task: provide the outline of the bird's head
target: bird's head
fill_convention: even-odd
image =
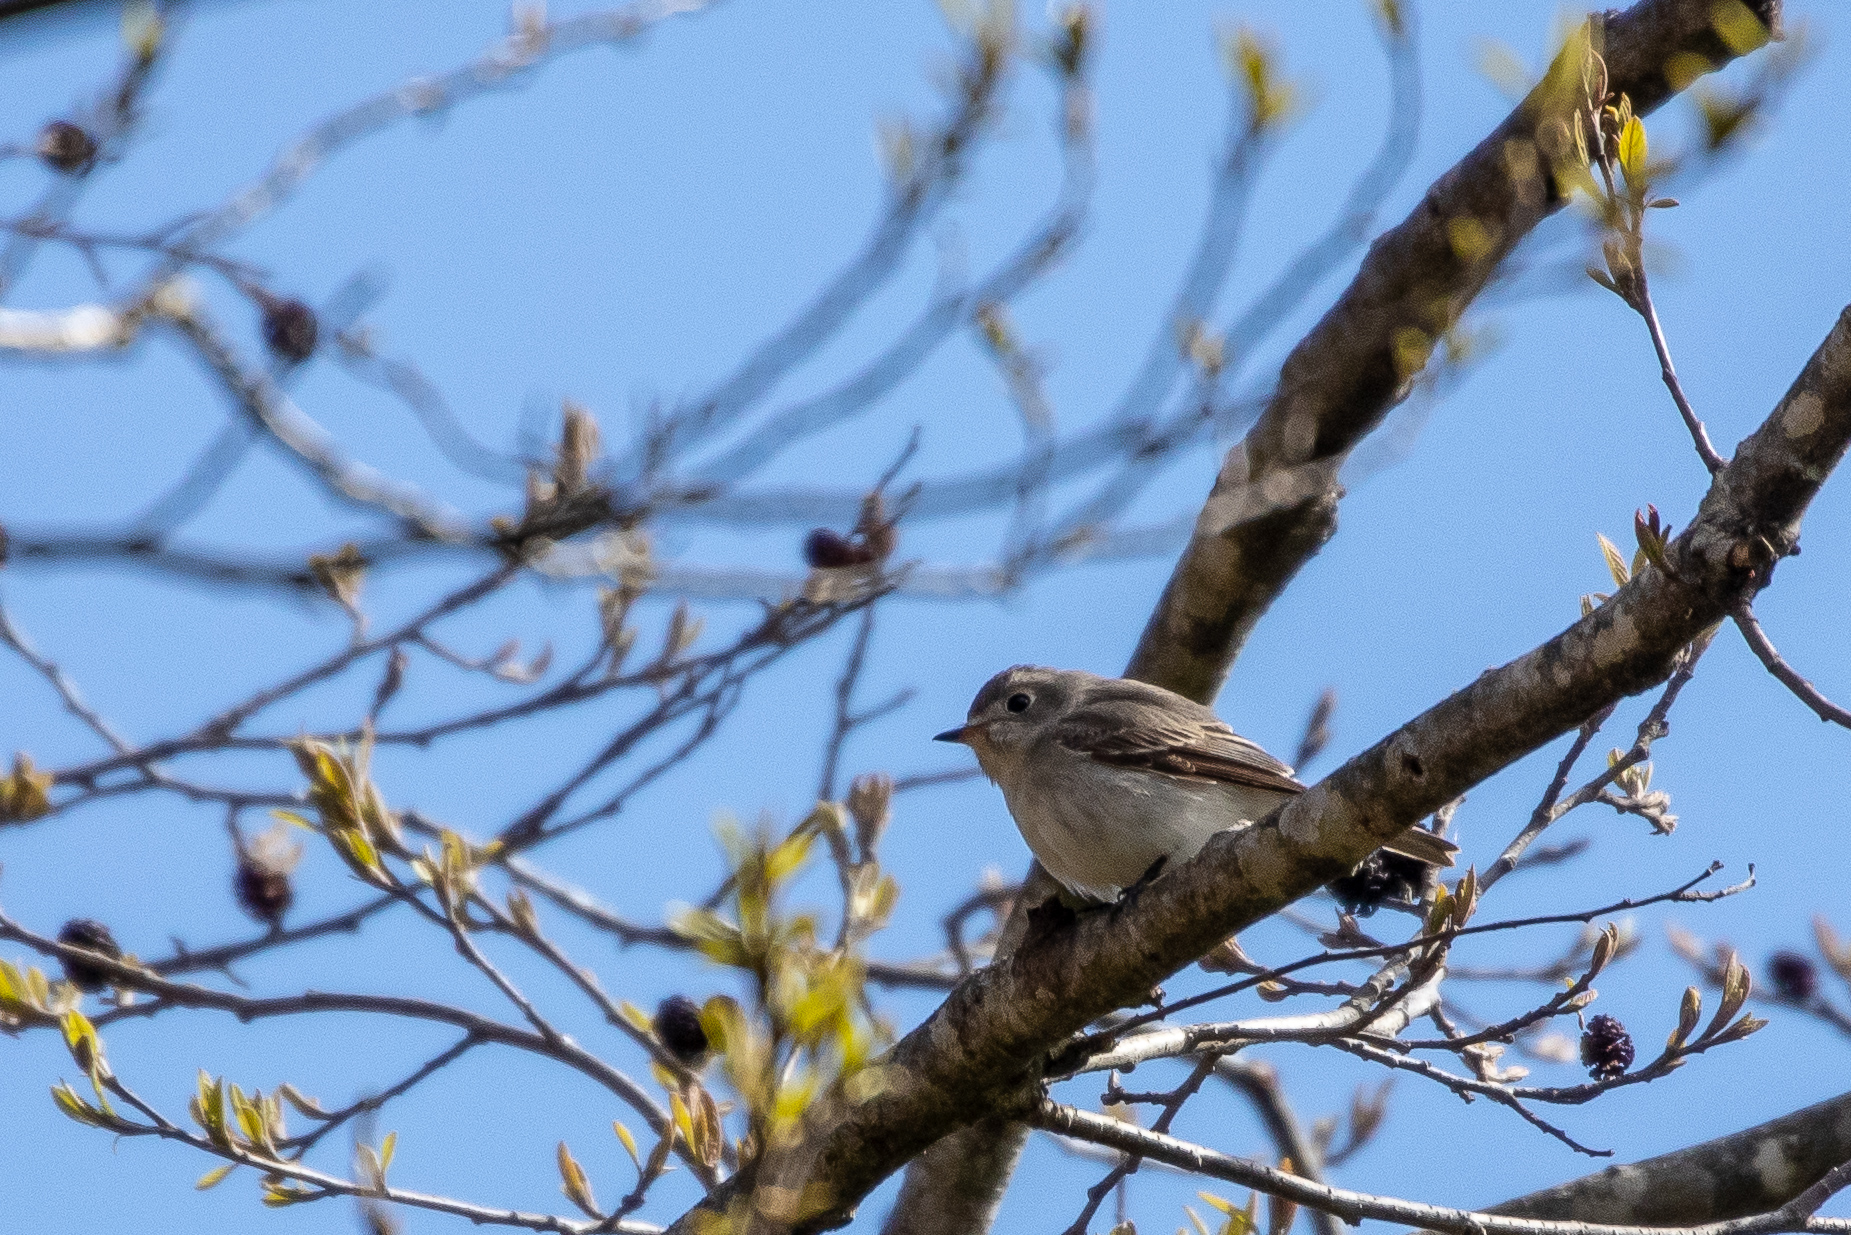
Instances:
[[[1066,711],[1076,691],[1091,674],[1033,666],[1016,666],[995,675],[980,690],[971,704],[965,725],[936,735],[935,740],[960,743],[970,747],[991,779],[998,779],[1024,755],[1035,736],[1055,717]]]

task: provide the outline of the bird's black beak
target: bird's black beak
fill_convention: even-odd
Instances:
[[[967,744],[971,729],[971,725],[964,725],[935,735],[933,740],[937,741]]]

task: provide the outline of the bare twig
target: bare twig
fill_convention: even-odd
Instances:
[[[109,1126],[119,1135],[154,1136],[179,1142],[237,1165],[247,1165],[265,1175],[310,1184],[311,1191],[296,1191],[286,1203],[303,1203],[334,1196],[369,1198],[468,1218],[472,1223],[516,1227],[562,1235],[588,1235],[596,1229],[616,1230],[637,1235],[653,1235],[661,1229],[651,1224],[626,1222],[614,1226],[474,1204],[448,1197],[414,1192],[387,1186],[380,1181],[351,1181],[310,1168],[290,1159],[265,1155],[253,1145],[228,1142],[223,1145],[206,1136],[188,1132],[161,1115],[114,1076],[104,1079],[108,1089],[151,1120],[143,1126],[118,1117]]]
[[[1650,295],[1645,272],[1642,265],[1637,272],[1638,301],[1635,307],[1647,326],[1661,369],[1661,376],[1691,436],[1698,454],[1712,477],[1718,474],[1728,465],[1711,443],[1705,428],[1685,394],[1675,370],[1653,301]]]
[[[1791,1231],[1838,1235],[1851,1230],[1851,1220],[1817,1218],[1816,1209],[1851,1181],[1851,1165],[1839,1167],[1781,1209],[1752,1217],[1680,1227],[1621,1225],[1506,1217],[1488,1213],[1459,1210],[1367,1194],[1311,1182],[1296,1175],[1057,1103],[1043,1096],[1025,1114],[1030,1123],[1045,1130],[1140,1155],[1332,1213],[1353,1223],[1372,1218],[1455,1235],[1763,1235]]]
[[[1599,799],[1602,791],[1631,768],[1648,758],[1653,742],[1669,732],[1667,717],[1677,698],[1694,674],[1696,665],[1713,640],[1713,631],[1692,642],[1681,654],[1678,666],[1645,719],[1640,722],[1632,748],[1598,775],[1564,799],[1560,795],[1574,767],[1614,709],[1610,705],[1584,722],[1527,824],[1486,871],[1479,886],[1488,889],[1516,868],[1526,849],[1553,823],[1580,806]]]
[[[38,653],[24,634],[13,623],[4,606],[0,606],[0,642],[9,647],[48,682],[57,693],[66,710],[75,716],[120,754],[130,753],[131,745],[101,715],[85,702],[75,684],[56,663]]]
[[[1168,1094],[1147,1096],[1141,1100],[1153,1100],[1161,1103],[1162,1108],[1151,1129],[1159,1134],[1166,1133],[1181,1109],[1215,1071],[1216,1057],[1211,1056],[1198,1062],[1181,1085]],[[1088,1225],[1105,1198],[1139,1168],[1143,1160],[1141,1156],[1129,1154],[1086,1192],[1086,1200],[1079,1214],[1062,1235],[1086,1235]],[[1115,1077],[1104,1098],[1108,1102],[1133,1100],[1131,1096],[1117,1093]]]
[[[1833,703],[1792,667],[1776,650],[1754,614],[1751,603],[1745,600],[1732,611],[1733,619],[1752,650],[1771,674],[1775,677],[1824,721],[1851,728],[1851,712]]]

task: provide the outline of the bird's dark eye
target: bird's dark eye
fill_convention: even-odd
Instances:
[[[1016,693],[1008,698],[1005,705],[1008,711],[1015,713],[1025,712],[1031,705],[1031,697],[1025,693]]]

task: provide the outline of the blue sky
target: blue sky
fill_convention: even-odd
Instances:
[[[414,359],[482,440],[510,448],[522,420],[568,396],[593,409],[618,444],[650,408],[711,386],[856,250],[883,206],[876,122],[935,113],[953,41],[930,3],[839,5],[736,1],[664,25],[633,48],[589,50],[548,65],[520,89],[391,129],[337,154],[292,203],[235,241],[232,253],[273,271],[273,287],[319,303],[362,270],[390,280],[368,319],[388,352]],[[1704,486],[1637,319],[1594,287],[1485,304],[1471,321],[1497,347],[1439,399],[1409,406],[1343,507],[1341,532],[1265,619],[1218,705],[1238,730],[1285,754],[1324,686],[1340,691],[1333,746],[1314,774],[1575,618],[1579,594],[1607,586],[1595,533],[1626,542],[1633,510],[1649,501],[1682,526]],[[1229,319],[1325,226],[1382,135],[1387,77],[1362,4],[1243,6],[1180,3],[1106,8],[1097,78],[1099,189],[1080,250],[1012,309],[1065,431],[1102,417],[1143,357],[1193,245],[1229,103],[1216,32],[1239,20],[1269,32],[1310,106],[1266,159],[1215,320]],[[1841,905],[1851,866],[1851,736],[1819,724],[1725,631],[1654,755],[1682,825],[1670,839],[1590,811],[1559,828],[1597,843],[1577,864],[1512,879],[1496,892],[1499,915],[1560,910],[1666,889],[1720,859],[1761,886],[1721,906],[1640,913],[1641,954],[1603,977],[1598,1007],[1633,1025],[1643,1053],[1670,1027],[1688,973],[1663,945],[1666,920],[1734,941],[1753,965]],[[1851,134],[1840,84],[1851,74],[1838,11],[1800,4],[1817,50],[1772,121],[1652,225],[1669,251],[1656,295],[1686,385],[1724,453],[1767,413],[1851,296]],[[193,12],[150,95],[146,136],[91,187],[73,217],[94,230],[141,229],[224,199],[313,121],[363,97],[472,58],[507,28],[497,4],[252,1]],[[121,572],[7,567],[0,595],[17,621],[131,737],[167,735],[342,642],[339,614],[260,596],[200,591]],[[135,512],[212,436],[227,408],[172,340],[151,339],[108,364],[0,366],[0,523],[17,528],[97,524]],[[1167,558],[1068,568],[998,602],[898,601],[882,612],[864,698],[910,685],[916,700],[855,740],[847,770],[953,767],[957,753],[930,744],[993,670],[1021,660],[1118,672],[1168,572]],[[759,680],[721,739],[611,822],[546,850],[548,865],[643,919],[707,887],[719,864],[708,826],[717,811],[798,819],[812,794],[846,629]],[[331,1204],[260,1214],[248,1179],[199,1195],[189,1185],[209,1165],[179,1147],[107,1140],[58,1116],[43,1088],[70,1068],[61,1046],[41,1034],[0,1047],[0,1210],[18,1230],[322,1231],[352,1220]],[[140,954],[241,936],[218,813],[136,797],[0,836],[0,905],[41,930],[78,915],[102,917]],[[568,1139],[607,1199],[630,1184],[607,1102],[553,1069],[481,1054],[388,1113],[401,1138],[395,1183],[528,1208],[559,1208],[552,1143]],[[1046,75],[1026,69],[946,214],[848,330],[780,387],[778,404],[830,386],[912,320],[949,253],[981,272],[1043,212],[1057,185]],[[1580,1138],[1636,1159],[1835,1095],[1851,1043],[1790,1011],[1752,1041],[1559,1117]],[[199,1066],[266,1088],[286,1078],[334,1103],[403,1073],[443,1041],[356,1017],[244,1027],[202,1014],[116,1030],[108,1045],[122,1075],[177,1110]],[[866,418],[785,455],[766,481],[866,485],[921,425],[915,475],[940,476],[1011,456],[1020,439],[1002,384],[971,338],[956,337]],[[1347,1185],[1447,1203],[1483,1204],[1598,1168],[1512,1117],[1402,1081],[1384,1135],[1340,1176]],[[1417,154],[1379,218],[1391,223],[1509,108],[1473,66],[1486,39],[1539,64],[1559,17],[1552,3],[1419,5],[1424,112]],[[390,799],[486,835],[620,723],[616,711],[491,732],[429,755],[382,755],[377,774]],[[1014,875],[1027,856],[994,790],[978,782],[904,798],[884,852],[905,893],[881,955],[934,948],[940,918],[990,866]],[[1784,652],[1826,690],[1851,697],[1844,615],[1851,600],[1851,485],[1829,484],[1760,612]],[[426,928],[390,917],[365,932],[247,968],[262,987],[417,988],[491,1009],[491,995]],[[319,360],[295,384],[296,398],[363,458],[479,514],[507,508],[507,495],[448,466],[399,404]],[[100,87],[119,55],[113,15],[0,30],[0,140],[22,140]],[[278,549],[330,543],[361,528],[274,457],[256,456],[190,530],[197,538]],[[515,634],[572,662],[596,631],[590,587],[521,587],[449,629],[457,645],[485,651]],[[0,659],[0,745],[52,766],[89,755],[91,743],[19,663]],[[1486,863],[1527,817],[1556,754],[1547,750],[1473,793],[1458,819],[1469,858]],[[1037,1142],[998,1229],[1060,1230],[1098,1169]],[[614,991],[647,1006],[670,990],[720,990],[725,977],[580,935],[548,918]],[[664,530],[658,548],[679,560],[799,569],[801,528]],[[1341,1108],[1366,1072],[1353,1061],[1288,1048],[1271,1054],[1306,1117]],[[903,556],[965,564],[991,555],[1003,524],[989,515],[907,528]],[[95,296],[79,258],[47,249],[6,304],[48,308]],[[1168,469],[1135,509],[1149,520],[1194,510],[1216,457],[1201,449]],[[373,580],[367,602],[381,626],[457,576],[434,566]],[[406,691],[404,720],[446,713],[493,692],[424,666]],[[271,716],[275,730],[347,722],[371,690],[371,678]],[[1353,269],[1353,259],[1272,332],[1248,373],[1263,379]],[[1154,1174],[1136,1181],[1132,1211],[1144,1229],[1169,1229],[1194,1187]],[[303,917],[358,896],[329,853],[312,853],[301,877]],[[1242,1152],[1262,1145],[1246,1114],[1223,1101],[1178,1129]],[[0,160],[0,211],[17,218],[45,187],[42,168]],[[1650,122],[1655,152],[1693,140],[1691,109],[1675,104]],[[250,310],[215,287],[206,293],[247,351],[257,347]],[[1514,1013],[1535,988],[1462,993],[1471,1006]],[[577,1010],[562,1013],[588,1044],[621,1047]],[[1257,932],[1255,947],[1283,960],[1295,937]],[[1546,958],[1569,937],[1539,933],[1520,956]],[[565,1010],[573,995],[535,976],[533,994]],[[750,610],[702,604],[716,633]],[[408,1232],[447,1230],[454,1220],[410,1213]],[[1630,705],[1610,732],[1622,747],[1643,706]],[[930,1007],[912,997],[892,1004],[903,1022]],[[645,641],[669,606],[645,602]]]

